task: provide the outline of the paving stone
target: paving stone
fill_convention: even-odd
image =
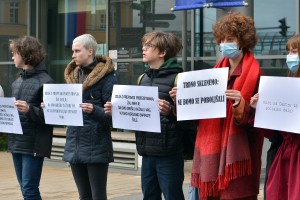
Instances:
[[[74,200],[79,199],[77,189],[70,168],[64,163],[60,162],[46,161],[44,165],[41,179],[40,188],[43,200]],[[127,172],[123,170],[114,169],[109,171],[107,189],[108,200],[141,200],[142,198],[140,174],[130,171]],[[11,154],[6,152],[0,152],[0,200],[22,200],[22,197],[14,170]],[[188,195],[191,169],[191,161],[185,163],[185,177],[183,189],[186,199],[188,199]],[[263,200],[262,189],[262,183],[260,193],[259,200]]]

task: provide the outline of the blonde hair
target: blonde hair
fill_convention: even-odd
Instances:
[[[94,56],[97,50],[97,42],[95,38],[90,34],[84,34],[82,35],[81,35],[77,37],[73,40],[73,44],[78,42],[79,43],[83,44],[84,48],[89,49],[93,49],[93,54]]]

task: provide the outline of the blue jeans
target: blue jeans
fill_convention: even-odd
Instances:
[[[41,200],[40,192],[39,190],[39,186],[44,158],[42,157],[34,157],[36,156],[22,154],[12,153],[13,163],[14,161],[14,166],[18,181],[21,188],[22,193],[24,200]]]
[[[162,200],[161,194],[163,193],[165,200],[184,200],[184,196],[182,188],[184,179],[184,160],[182,154],[177,155],[165,156],[143,156],[142,161],[142,170],[141,174],[142,182],[142,189],[144,200]]]

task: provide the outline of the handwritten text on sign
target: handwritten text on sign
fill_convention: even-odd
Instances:
[[[19,114],[17,108],[14,104],[15,100],[16,102],[15,98],[8,98],[0,97],[0,132],[11,133],[19,134],[23,134],[23,133],[20,121]]]
[[[213,118],[226,117],[226,100],[225,91],[227,87],[228,72],[228,68],[219,68],[217,69],[211,69],[186,72],[178,74],[177,93],[177,120],[189,120],[196,119]]]
[[[83,121],[82,110],[80,106],[82,102],[82,84],[45,84],[44,86],[43,97],[45,106],[44,111],[46,124],[66,125],[79,126],[83,126]]]
[[[300,117],[300,78],[282,77],[273,77],[263,76],[260,78],[259,91],[259,99],[257,105],[254,126],[264,128],[284,131],[296,133],[300,134],[300,125],[299,121]]]
[[[160,125],[160,117],[158,109],[158,88],[156,87],[137,86],[115,85],[113,90],[112,99],[112,112],[113,128],[120,128],[124,129],[145,131],[152,132],[161,132]]]

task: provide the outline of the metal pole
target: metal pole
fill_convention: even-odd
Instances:
[[[40,16],[39,9],[40,5],[39,7],[39,1],[36,1],[36,25],[35,23],[36,29],[36,38],[39,38],[39,22]]]
[[[195,10],[192,10],[191,13],[191,71],[194,71],[194,66],[195,50],[195,25],[196,27],[195,20]]]
[[[106,47],[105,50],[106,48],[106,53],[108,56],[109,48],[110,48],[109,45],[110,36],[110,32],[109,27],[110,29],[109,23],[110,25],[109,13],[110,5],[110,1],[107,1],[106,6],[106,28],[105,33],[106,31],[105,41],[106,39],[105,43]]]
[[[300,10],[300,5],[299,1],[296,1],[296,19],[299,19],[297,20],[296,21],[296,34],[299,34],[300,24],[300,20],[299,22],[300,16],[300,12],[299,14]]]
[[[182,67],[184,71],[186,71],[187,59],[187,12],[185,9],[183,12],[183,16],[182,33],[182,43],[183,47],[182,52]]]

